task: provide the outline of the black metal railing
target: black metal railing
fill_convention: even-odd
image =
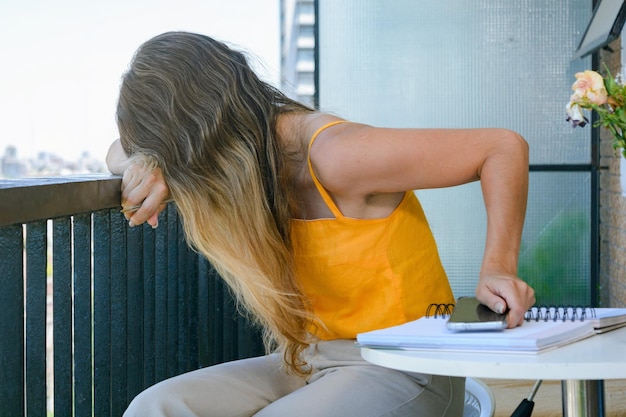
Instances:
[[[0,181],[0,362],[0,417],[35,416],[120,416],[131,399],[144,388],[168,377],[193,369],[233,359],[258,355],[263,351],[259,335],[238,313],[224,284],[206,260],[186,246],[176,208],[172,204],[161,214],[157,230],[147,226],[129,228],[119,210],[119,178],[108,176],[91,176]]]

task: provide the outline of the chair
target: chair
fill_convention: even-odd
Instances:
[[[466,378],[465,393],[465,401],[463,417],[493,417],[495,412],[495,398],[490,388],[480,380],[472,378]]]

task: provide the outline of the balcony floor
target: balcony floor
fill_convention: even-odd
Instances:
[[[506,380],[482,379],[493,391],[496,399],[496,408],[495,417],[509,417],[524,398],[528,396],[535,381],[525,380]],[[533,417],[562,417],[561,385],[559,381],[544,381],[534,399],[535,404],[533,413]],[[606,417],[616,417],[626,415],[626,380],[606,380],[605,385]]]

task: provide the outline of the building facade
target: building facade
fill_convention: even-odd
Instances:
[[[281,20],[282,24],[281,43],[281,88],[289,97],[315,108],[315,95],[316,91],[315,80],[315,48],[316,44],[315,27],[315,0],[281,0]]]

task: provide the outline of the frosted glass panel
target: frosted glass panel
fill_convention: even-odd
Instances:
[[[591,0],[526,0],[522,1],[466,0],[395,0],[391,1],[319,0],[319,97],[321,107],[353,120],[384,126],[455,127],[505,127],[520,132],[530,142],[531,164],[564,163],[590,163],[590,129],[572,129],[565,121],[565,105],[570,95],[575,72],[589,68],[590,58],[570,61],[591,15]]]
[[[590,231],[591,183],[591,174],[584,172],[540,173],[531,173],[529,201],[520,257],[519,274],[536,289],[538,304],[590,304],[590,273],[591,235]]]
[[[504,127],[520,132],[530,144],[531,165],[589,164],[591,160],[591,129],[572,129],[565,120],[564,109],[570,95],[575,73],[590,67],[590,58],[571,60],[591,15],[591,0],[531,0],[509,1],[479,0],[395,0],[391,1],[319,0],[319,102],[321,108],[352,120],[375,125],[397,127]],[[588,302],[590,285],[590,174],[586,172],[532,172],[529,199],[519,273],[536,288],[539,302]],[[418,191],[439,245],[441,256],[457,296],[472,294],[477,281],[484,245],[486,221],[479,183],[449,189]]]
[[[519,275],[536,289],[538,303],[589,304],[590,238],[590,174],[583,172],[532,172],[530,176],[528,206],[520,256]],[[482,194],[478,182],[448,189],[423,190],[416,193],[422,204],[438,244],[440,255],[453,287],[456,296],[472,295],[477,282],[485,243],[486,215],[482,200]]]

